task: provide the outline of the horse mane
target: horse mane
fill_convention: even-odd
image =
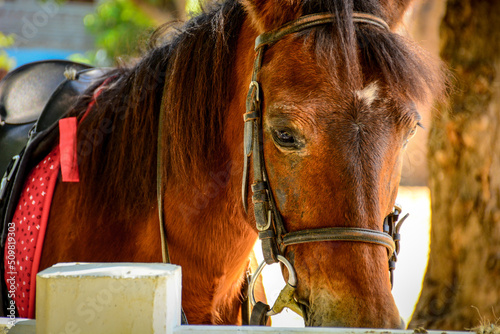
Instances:
[[[145,207],[156,207],[157,141],[160,109],[164,109],[163,139],[162,147],[167,177],[183,180],[204,174],[212,166],[221,162],[221,135],[231,89],[229,84],[235,46],[240,27],[243,21],[243,7],[234,0],[221,4],[215,4],[210,9],[194,18],[181,28],[169,29],[167,36],[162,30],[167,30],[164,26],[153,37],[151,50],[133,66],[117,68],[108,77],[112,78],[97,99],[95,106],[79,127],[78,148],[82,187],[87,188],[81,192],[80,207],[94,212],[100,209],[129,217],[144,214]],[[81,115],[92,99],[92,93],[105,79],[90,88],[86,96],[82,97],[75,108],[74,114]]]
[[[166,178],[182,181],[200,181],[210,170],[227,162],[222,136],[229,101],[233,94],[231,80],[237,38],[246,14],[241,4],[235,0],[230,0],[212,7],[169,35],[166,41],[154,47],[133,66],[119,68],[112,73],[113,78],[97,99],[94,110],[82,123],[79,132],[79,156],[83,187],[88,189],[82,193],[80,207],[89,210],[111,210],[126,217],[141,215],[146,207],[156,207],[157,136],[160,110],[164,113],[162,152]],[[425,101],[428,93],[442,91],[442,73],[437,65],[422,51],[403,37],[360,24],[354,24],[350,18],[353,11],[369,13],[385,18],[378,0],[304,0],[303,14],[326,12],[334,13],[338,19],[333,25],[302,32],[307,38],[315,38],[317,56],[327,58],[334,62],[338,79],[352,87],[358,87],[373,79],[383,78],[384,83],[406,98]],[[92,98],[88,95],[82,98],[74,110],[80,116]],[[379,71],[371,71],[371,77],[362,76],[368,67]],[[155,42],[165,39],[161,33]]]

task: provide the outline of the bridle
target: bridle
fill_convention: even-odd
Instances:
[[[253,172],[252,197],[256,226],[262,245],[264,260],[255,272],[249,285],[249,297],[254,309],[252,316],[254,323],[262,323],[265,317],[279,313],[285,306],[302,316],[302,309],[294,298],[294,294],[297,281],[296,275],[292,265],[284,256],[286,247],[292,245],[311,242],[332,241],[344,241],[369,243],[384,246],[388,252],[391,287],[393,282],[393,272],[399,251],[399,244],[400,238],[399,229],[406,216],[396,225],[401,210],[398,206],[385,218],[382,231],[351,227],[334,227],[287,232],[270,187],[263,154],[263,139],[261,101],[261,87],[258,81],[258,77],[262,64],[265,50],[285,36],[297,32],[314,27],[334,22],[335,15],[327,13],[305,15],[296,20],[290,22],[275,30],[263,33],[256,38],[255,45],[256,55],[253,68],[252,78],[246,100],[246,111],[244,115],[244,164],[242,184],[242,197],[244,209],[247,213],[249,166],[252,157]],[[272,264],[282,262],[287,268],[289,275],[288,283],[281,292],[274,306],[270,309],[268,305],[255,301],[253,290],[257,278],[266,264]],[[352,16],[353,22],[369,24],[388,31],[389,27],[385,21],[370,14],[354,12]]]

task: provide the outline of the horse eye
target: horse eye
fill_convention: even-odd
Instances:
[[[285,147],[291,147],[296,145],[296,141],[294,137],[289,131],[285,130],[274,130],[273,135],[273,137],[278,144]]]
[[[418,127],[424,127],[419,123],[417,123],[408,133],[404,144],[405,148],[406,146],[411,139],[415,136]]]
[[[417,131],[417,126],[416,126],[411,130],[410,131],[408,135],[408,140],[412,139],[415,135]]]
[[[418,127],[424,128],[423,126],[419,121],[410,131],[408,135],[408,140],[409,140],[414,137],[417,131]]]

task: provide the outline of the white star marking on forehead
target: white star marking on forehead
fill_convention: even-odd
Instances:
[[[378,87],[377,82],[373,82],[368,85],[362,90],[355,91],[355,94],[357,98],[365,103],[369,106],[373,103],[374,100],[378,97],[377,92],[378,94]]]

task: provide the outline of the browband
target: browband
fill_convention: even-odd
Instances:
[[[262,34],[257,37],[255,43],[255,50],[258,51],[262,46],[272,44],[289,34],[304,30],[316,26],[334,22],[335,20],[335,15],[328,13],[321,13],[319,14],[312,14],[303,16],[296,20],[290,22],[284,25],[279,28]],[[385,30],[390,31],[389,25],[382,19],[373,15],[365,13],[353,12],[352,17],[354,23],[365,23],[374,25]]]

